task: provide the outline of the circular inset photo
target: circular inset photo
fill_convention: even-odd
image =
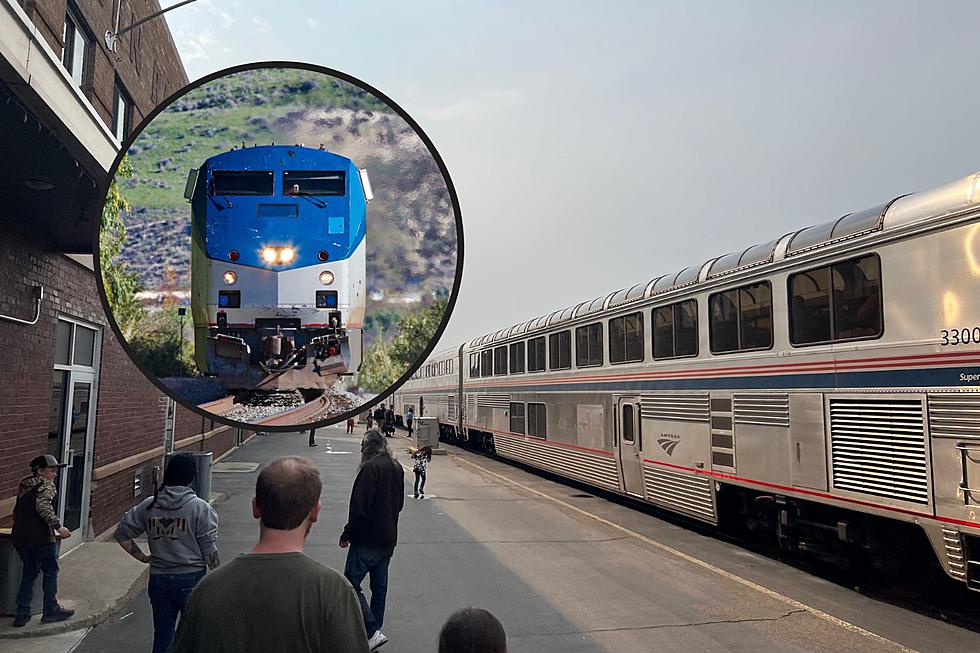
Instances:
[[[218,421],[254,430],[281,431],[323,425],[364,412],[412,374],[432,349],[449,317],[462,275],[462,229],[458,203],[448,172],[430,140],[407,114],[380,92],[343,73],[309,65],[277,62],[236,67],[196,81],[157,107],[126,144],[111,173],[97,236],[99,284],[110,323],[130,357],[154,383],[179,402]]]

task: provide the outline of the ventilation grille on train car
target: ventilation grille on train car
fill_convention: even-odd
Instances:
[[[778,395],[768,394],[734,394],[734,423],[789,427],[789,396],[785,394]]]
[[[499,408],[508,409],[510,401],[510,394],[479,394],[477,397],[477,405],[480,407]]]
[[[928,400],[931,435],[937,437],[973,438],[980,438],[980,395],[947,395],[945,396],[930,396]]]
[[[661,395],[646,395],[641,397],[641,415],[645,418],[661,419],[683,421],[694,421],[707,422],[709,418],[709,396],[697,394],[665,394]]]
[[[921,400],[880,399],[830,399],[831,425],[831,442],[833,462],[833,484],[836,488],[918,503],[927,504],[929,499]]]
[[[449,395],[448,405],[448,409],[447,411],[449,419],[454,420],[457,418],[456,409],[456,395]]]

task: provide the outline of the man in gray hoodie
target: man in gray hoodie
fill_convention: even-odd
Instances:
[[[128,511],[119,523],[114,537],[124,549],[139,561],[150,564],[149,597],[153,611],[154,627],[153,653],[166,653],[171,644],[178,613],[182,615],[189,596],[208,568],[215,569],[219,563],[216,543],[218,524],[217,513],[204,498],[197,497],[190,487],[197,473],[193,457],[187,454],[178,454],[170,459],[161,484],[156,493]],[[146,555],[133,540],[145,532],[147,536],[151,555]]]

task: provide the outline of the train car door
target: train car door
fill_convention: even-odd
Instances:
[[[622,397],[617,400],[617,454],[621,471],[623,491],[634,496],[643,497],[642,446],[642,437],[640,426],[639,401],[634,397]]]

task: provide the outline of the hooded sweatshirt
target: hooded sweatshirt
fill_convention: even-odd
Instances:
[[[206,570],[206,558],[216,550],[218,522],[217,513],[208,502],[198,497],[191,488],[182,486],[166,486],[159,491],[154,508],[149,508],[152,497],[146,499],[126,513],[118,525],[114,536],[117,541],[131,540],[143,534],[147,534],[151,557],[150,574],[177,574],[190,573]]]

